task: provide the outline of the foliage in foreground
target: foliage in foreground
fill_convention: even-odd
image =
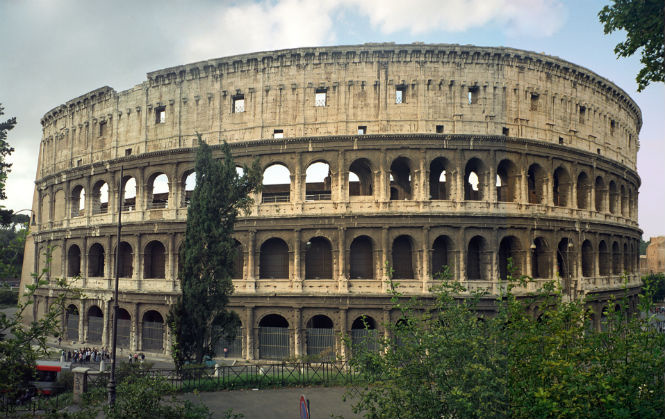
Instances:
[[[661,273],[652,274],[642,277],[643,284],[643,288],[645,291],[653,294],[653,301],[658,302],[665,301],[665,274]]]
[[[223,158],[219,160],[214,159],[210,148],[198,135],[199,143],[195,165],[196,183],[188,210],[185,238],[180,255],[182,262],[179,273],[182,293],[169,312],[168,323],[173,333],[173,358],[178,370],[187,362],[201,363],[205,355],[214,356],[216,343],[223,338],[231,340],[239,326],[239,320],[236,314],[226,309],[229,297],[233,290],[232,277],[236,245],[232,235],[236,218],[240,211],[247,210],[252,202],[249,194],[260,186],[260,172],[257,161],[251,168],[243,166],[243,175],[238,175],[228,144],[223,145]]]
[[[627,317],[628,301],[624,297],[611,304],[619,309],[606,313],[601,331],[594,331],[590,324],[590,316],[583,301],[566,302],[552,282],[536,295],[518,300],[512,292],[512,286],[527,279],[508,280],[507,292],[495,301],[499,312],[493,317],[478,317],[479,293],[462,300],[454,297],[465,291],[459,284],[444,277],[434,291],[437,301],[427,307],[416,299],[406,300],[393,290],[393,304],[401,311],[402,319],[397,325],[386,325],[393,338],[381,340],[381,351],[369,351],[359,347],[353,348],[352,363],[369,383],[359,391],[354,409],[370,418],[450,417],[469,418],[608,418],[661,418],[665,413],[665,336],[649,327],[648,320],[639,316]],[[639,309],[647,314],[652,296],[641,296]]]

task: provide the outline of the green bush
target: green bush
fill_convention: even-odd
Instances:
[[[13,306],[17,304],[18,300],[18,290],[13,290],[10,288],[3,285],[0,289],[0,305],[9,306]]]

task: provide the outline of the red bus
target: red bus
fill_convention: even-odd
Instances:
[[[44,360],[36,360],[36,375],[35,380],[31,382],[40,394],[50,395],[55,393],[57,386],[57,381],[60,375],[63,370],[70,370],[71,364],[67,362],[52,361]]]

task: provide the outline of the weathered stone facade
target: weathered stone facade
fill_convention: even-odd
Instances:
[[[646,251],[647,263],[647,273],[665,273],[665,236],[658,236],[656,237],[651,237],[649,246],[648,246]]]
[[[321,329],[347,333],[358,330],[358,318],[366,314],[379,330],[382,323],[396,320],[386,293],[387,263],[393,266],[403,293],[428,296],[433,272],[448,264],[454,278],[470,289],[483,288],[496,295],[506,271],[506,258],[512,257],[519,271],[537,278],[528,291],[547,279],[559,278],[565,292],[573,297],[590,294],[598,319],[607,297],[623,287],[622,273],[626,273],[631,294],[639,290],[637,198],[640,181],[635,169],[642,112],[621,88],[588,70],[554,57],[515,49],[449,45],[371,45],[293,49],[222,58],[151,72],[146,81],[122,93],[105,86],[72,100],[45,114],[33,206],[34,216],[23,269],[23,284],[46,262],[38,256],[49,246],[53,248],[50,275],[74,277],[86,291],[86,300],[73,302],[64,321],[70,340],[108,343],[115,255],[119,253],[121,342],[133,350],[167,350],[168,337],[162,322],[178,291],[178,249],[183,240],[196,131],[213,146],[227,140],[238,163],[249,163],[255,159],[267,170],[279,164],[287,179],[281,185],[269,176],[250,213],[237,223],[238,248],[232,305],[244,323],[236,348],[247,359],[273,357],[268,331],[285,328],[282,344],[291,356],[316,352],[313,337]],[[124,169],[123,186],[135,185],[135,196],[122,196],[123,233],[118,253],[116,226],[121,165]],[[318,162],[328,166],[327,177],[310,182],[308,169]],[[38,316],[48,300],[48,290],[42,290],[33,315]],[[154,189],[162,174],[168,179],[168,191]],[[490,297],[482,309],[493,310]]]

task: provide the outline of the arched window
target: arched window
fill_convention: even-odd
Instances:
[[[370,279],[374,278],[373,244],[370,238],[366,236],[359,236],[353,240],[350,246],[349,258],[350,260],[350,279]]]
[[[322,315],[316,315],[307,322],[307,355],[317,355],[322,360],[333,360],[335,357],[335,334],[333,328],[333,322],[328,316]]]
[[[541,237],[536,237],[531,247],[532,253],[532,276],[535,278],[549,278],[551,274],[551,255],[546,241]]]
[[[326,239],[322,237],[315,237],[306,242],[305,269],[306,272],[305,279],[332,279],[332,251],[330,242]]]
[[[449,237],[445,236],[438,236],[432,245],[431,266],[431,272],[434,277],[439,273],[441,273],[445,267],[451,268],[450,263],[452,260],[448,254],[452,247],[452,243]]]
[[[470,280],[481,280],[485,279],[486,273],[486,268],[483,264],[484,260],[483,254],[485,251],[485,240],[479,236],[474,236],[469,242],[467,252],[467,261],[466,268],[467,278]]]
[[[282,239],[276,238],[267,239],[261,246],[260,251],[260,268],[259,277],[262,279],[289,279],[289,251],[288,246]]]
[[[81,274],[81,252],[79,246],[74,244],[69,247],[67,255],[68,261],[68,270],[67,272],[69,277],[73,277],[77,276]]]
[[[449,187],[450,183],[448,178],[449,174],[448,169],[449,165],[447,159],[440,157],[432,161],[430,165],[430,173],[429,177],[430,191],[430,200],[446,200],[450,199],[449,192]]]
[[[196,172],[192,171],[187,171],[183,176],[184,193],[183,196],[182,204],[181,206],[185,207],[189,206],[193,192],[196,186]]]
[[[605,241],[601,240],[598,247],[598,255],[599,259],[598,264],[599,270],[599,274],[604,276],[609,275],[611,268],[609,256],[609,250],[607,245]]]
[[[306,171],[306,201],[310,201],[331,200],[331,181],[329,165],[325,162],[315,162],[308,167]]]
[[[595,181],[595,210],[598,212],[602,212],[606,210],[605,205],[605,198],[607,191],[605,187],[605,184],[602,177],[598,176]]]
[[[128,176],[123,178],[123,198],[122,211],[131,211],[136,210],[136,181],[134,177]]]
[[[150,209],[162,209],[167,208],[168,204],[169,190],[169,181],[167,176],[162,173],[155,173],[150,178],[148,184],[151,185],[150,191],[150,195],[147,200],[150,204]]]
[[[555,206],[566,207],[569,205],[569,200],[571,181],[570,176],[564,167],[559,167],[554,171],[553,178],[553,201]]]
[[[101,244],[95,242],[90,248],[88,256],[88,277],[104,277],[104,263],[105,259],[104,253],[104,249]]]
[[[71,216],[74,217],[83,216],[85,213],[85,191],[82,186],[78,185],[72,191],[70,200],[71,206]]]
[[[577,198],[577,207],[581,209],[588,209],[589,207],[591,187],[590,181],[588,177],[585,172],[582,172],[578,175],[576,188]]]
[[[482,200],[484,197],[484,165],[478,158],[473,158],[467,162],[465,169],[464,182],[465,200]]]
[[[613,275],[617,275],[621,274],[621,255],[619,246],[618,242],[614,241],[612,245],[612,273]]]
[[[235,253],[233,262],[233,266],[232,279],[243,279],[244,261],[243,249],[240,242],[234,239],[235,247]]]
[[[122,278],[132,278],[133,274],[133,254],[131,245],[129,243],[122,241],[119,246],[118,275]]]
[[[259,359],[282,359],[290,357],[289,333],[288,329],[289,325],[288,321],[282,316],[275,314],[271,314],[262,318],[259,324]]]
[[[594,276],[594,270],[593,261],[594,257],[593,252],[593,246],[589,240],[585,240],[582,245],[582,277],[590,277]]]
[[[286,166],[279,164],[273,164],[265,169],[263,176],[262,203],[271,203],[290,202],[290,174],[289,170]]]
[[[545,182],[545,172],[541,166],[537,164],[532,164],[529,168],[527,174],[527,181],[529,201],[530,204],[542,204],[544,200]]]
[[[160,242],[155,240],[148,243],[145,248],[144,261],[144,273],[143,277],[147,279],[161,279],[165,278],[165,268],[166,262],[164,245]]]
[[[371,316],[360,316],[353,321],[351,329],[351,338],[352,348],[361,348],[364,350],[375,352],[379,350],[379,336],[378,331],[376,328],[376,322]]]
[[[624,243],[623,246],[623,255],[622,253],[623,259],[623,271],[630,271],[630,257],[627,243]]]
[[[92,343],[101,343],[102,339],[102,334],[104,322],[102,310],[97,306],[92,306],[88,311],[88,321],[87,328],[88,326],[87,342]]]
[[[518,239],[513,236],[507,236],[502,239],[499,246],[499,253],[498,257],[499,261],[499,275],[502,280],[506,280],[509,274],[514,278],[520,276],[522,272],[521,265],[522,267],[521,258],[521,245]],[[512,260],[513,273],[509,271],[508,260]]]
[[[108,198],[108,185],[105,181],[101,180],[94,184],[92,192],[92,214],[104,214],[108,212],[108,205],[109,207]]]
[[[362,158],[354,161],[349,168],[349,196],[370,196],[373,194],[372,181],[373,176],[370,162],[366,159]]]
[[[158,312],[153,310],[149,310],[143,315],[142,326],[142,349],[146,351],[162,351],[164,347],[164,323],[162,315]]]
[[[617,214],[618,212],[618,203],[619,195],[616,183],[614,181],[610,181],[609,186],[609,209],[612,214]]]
[[[410,160],[404,157],[399,157],[392,162],[390,170],[390,187],[391,191],[390,198],[392,200],[408,200],[412,199]]]
[[[625,186],[621,184],[620,188],[621,202],[621,215],[624,216],[624,217],[628,215],[628,197]]]
[[[131,328],[131,317],[128,311],[122,308],[118,308],[117,335],[117,339],[116,341],[118,346],[124,348],[129,348],[130,344]]]
[[[79,312],[78,308],[74,305],[69,305],[66,310],[66,320],[65,318],[66,326],[66,339],[70,341],[79,341]]]
[[[502,202],[513,202],[517,201],[518,182],[517,184],[518,176],[518,172],[517,168],[513,162],[507,159],[501,161],[497,169],[497,201]]]
[[[415,277],[413,267],[413,259],[412,242],[411,237],[404,235],[398,237],[393,241],[392,250],[392,258],[393,278],[398,279],[412,279]]]
[[[564,279],[568,278],[574,268],[571,264],[572,262],[570,253],[572,250],[571,242],[566,238],[560,239],[557,249],[557,265],[559,276]]]

